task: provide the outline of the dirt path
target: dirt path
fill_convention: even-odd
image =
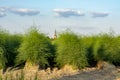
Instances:
[[[120,80],[120,73],[117,69],[115,70],[96,70],[84,72],[81,72],[78,74],[70,76],[65,76],[61,78],[57,79],[57,80]],[[52,80],[56,80],[56,79],[52,79]]]

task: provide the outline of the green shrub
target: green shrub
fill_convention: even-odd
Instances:
[[[8,35],[5,31],[0,28],[0,69],[3,68],[5,69],[7,61],[8,61],[6,55],[7,57],[6,49],[5,48],[6,36]]]
[[[119,63],[120,59],[120,39],[118,37],[108,34],[103,34],[101,35],[100,35],[95,44],[94,49],[94,51],[93,55],[94,53],[94,58],[97,60],[102,60],[107,61],[113,63],[111,62],[118,63]]]
[[[14,66],[14,61],[17,54],[17,48],[19,47],[21,40],[21,36],[18,34],[13,35],[4,30],[0,29],[0,67],[5,69],[5,68],[10,66]]]
[[[7,56],[6,54],[7,61],[8,61],[6,65],[8,66],[12,66],[15,65],[15,59],[18,53],[17,49],[18,49],[21,43],[22,35],[16,34],[12,35],[8,35],[6,38],[6,41],[4,46],[6,50]]]
[[[90,66],[95,66],[96,64],[96,59],[94,57],[93,51],[94,45],[96,41],[97,37],[96,35],[91,35],[93,36],[83,36],[81,40],[82,41],[82,45],[84,45],[85,50],[86,48],[87,53],[86,53],[89,66],[92,67]]]
[[[56,60],[58,65],[62,67],[63,66],[67,64],[72,65],[72,66],[80,69],[81,68],[83,68],[88,65],[86,54],[86,50],[83,46],[81,42],[81,41],[77,35],[69,31],[65,32],[63,32],[63,33],[59,35],[58,39],[56,41],[57,49]]]
[[[47,38],[44,34],[37,32],[39,31],[35,28],[30,29],[25,35],[24,34],[23,40],[18,50],[19,52],[18,56],[17,57],[16,62],[17,64],[21,64],[23,62],[27,62],[32,64],[33,65],[39,65],[41,67],[45,67],[45,65],[49,65],[48,60],[48,58],[52,55],[52,51],[51,47],[52,49],[51,45],[52,46],[49,38]]]

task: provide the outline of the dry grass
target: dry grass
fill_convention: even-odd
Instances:
[[[34,80],[35,76],[37,76],[37,79],[40,80],[48,80],[53,78],[57,78],[56,79],[63,77],[61,76],[68,76],[73,75],[78,73],[78,70],[76,70],[72,69],[72,66],[67,65],[62,68],[63,69],[58,70],[58,68],[54,68],[52,71],[50,68],[48,68],[45,70],[38,70],[37,71],[36,66],[30,67],[27,69],[25,66],[25,68],[20,70],[16,70],[6,71],[7,72],[3,75],[2,76],[4,80],[6,77],[12,80],[12,79],[16,80],[17,78],[17,77],[21,76],[21,73],[23,75],[24,79],[25,80]]]
[[[99,70],[96,68],[86,68],[81,70],[77,70],[73,69],[73,67],[69,65],[65,65],[62,69],[59,70],[58,68],[54,68],[52,71],[50,68],[48,68],[45,70],[39,70],[39,71],[33,68],[37,68],[35,66],[32,68],[27,69],[13,70],[7,71],[4,75],[0,75],[3,77],[3,80],[59,80],[57,79],[62,80],[91,80],[89,79],[94,80],[120,80],[120,71],[117,69],[113,70],[115,71],[107,70]],[[104,79],[101,78],[106,78]]]

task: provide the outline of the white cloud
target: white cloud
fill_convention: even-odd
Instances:
[[[17,14],[23,16],[27,15],[30,16],[36,15],[40,13],[40,11],[34,9],[20,8],[11,8],[7,7],[9,8],[4,7],[0,7],[0,17],[2,17],[7,16],[5,15],[9,12]]]
[[[6,16],[5,12],[1,12],[0,10],[0,17],[2,17]]]
[[[97,17],[106,17],[110,14],[107,12],[91,12],[92,17],[96,18]]]
[[[23,16],[27,15],[30,16],[36,15],[40,13],[40,11],[32,9],[18,8],[20,9],[14,8],[13,8],[9,10],[10,12]]]
[[[0,17],[2,17],[6,16],[6,12],[5,14],[6,8],[4,7],[0,7]]]
[[[78,10],[65,9],[55,9],[52,11],[54,11],[56,16],[66,17],[77,16],[84,16],[85,14]]]
[[[3,7],[0,7],[0,11],[5,12],[7,8]]]
[[[7,15],[9,11],[10,12],[21,16],[29,15],[27,16],[32,16],[37,15],[41,12],[39,10],[24,8],[16,8],[4,7],[0,7],[0,17],[3,17]],[[54,12],[56,16],[65,17],[74,17],[85,16],[85,13],[84,13],[79,10],[65,9],[53,9]],[[106,12],[92,12],[90,13],[92,17],[96,18],[97,17],[105,17],[109,16],[110,13]]]

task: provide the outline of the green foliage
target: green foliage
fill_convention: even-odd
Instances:
[[[5,46],[6,52],[7,53],[6,57],[8,61],[7,64],[8,66],[12,66],[16,64],[14,62],[16,61],[14,61],[18,53],[17,48],[18,50],[19,46],[21,43],[22,36],[18,34],[14,34],[16,35],[8,35],[6,38]]]
[[[13,66],[14,65],[14,61],[17,54],[17,51],[16,51],[20,44],[21,40],[21,36],[17,34],[14,35],[10,34],[6,31],[1,29],[0,32],[0,67],[5,69],[5,67],[9,66]]]
[[[53,67],[57,63],[58,66],[61,67],[67,64],[70,65],[71,65],[77,68],[83,68],[86,66],[95,66],[97,61],[102,60],[110,62],[115,64],[120,65],[120,36],[114,36],[112,33],[108,34],[103,34],[87,36],[78,36],[74,33],[70,31],[68,31],[61,33],[57,39],[53,40],[51,40],[43,34],[39,32],[36,28],[29,29],[27,33],[23,35],[17,34],[11,34],[8,32],[0,28],[0,70],[2,67],[4,71],[6,68],[7,67],[14,66],[16,62],[17,67],[18,66],[26,62],[31,63],[33,64],[31,65],[38,65],[43,68],[45,68],[45,66]]]
[[[103,40],[104,40],[103,37],[105,36],[99,35],[100,36],[96,38],[98,39],[95,40],[93,51],[94,57],[96,61],[103,60],[105,59],[105,57],[104,50],[105,52],[104,48],[104,44],[105,44]]]
[[[59,37],[56,41],[57,49],[56,59],[57,63],[61,66],[63,66],[67,64],[71,65],[77,68],[83,68],[88,65],[87,60],[86,54],[86,50],[83,46],[80,39],[79,40],[78,36],[71,32],[67,31],[68,32],[65,32],[59,35]]]
[[[0,47],[0,69],[3,68],[5,68],[7,62],[6,55],[2,47]]]
[[[28,33],[25,34],[23,38],[22,44],[20,45],[19,50],[18,48],[19,53],[16,60],[17,64],[21,64],[21,62],[27,62],[25,61],[32,63],[32,65],[40,65],[41,67],[45,67],[43,66],[48,65],[48,63],[47,59],[51,56],[52,52],[51,45],[52,47],[50,40],[51,39],[48,39],[44,34],[37,32],[39,31],[35,28],[33,28],[29,30]]]
[[[97,61],[102,60],[107,61],[113,63],[120,63],[119,60],[120,62],[120,39],[118,37],[108,34],[101,34],[103,35],[99,35],[99,37],[98,37],[94,46],[94,50],[93,55],[94,53],[94,57]]]
[[[81,40],[82,44],[83,45],[84,45],[85,50],[86,48],[87,53],[86,53],[89,66],[95,66],[96,64],[96,60],[94,58],[93,50],[95,42],[96,42],[97,36],[93,35],[91,36],[83,36]]]
[[[7,61],[6,54],[7,56],[6,51],[4,45],[5,45],[6,37],[7,34],[4,30],[0,29],[0,69],[3,68],[5,68]]]

